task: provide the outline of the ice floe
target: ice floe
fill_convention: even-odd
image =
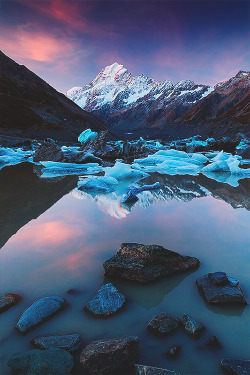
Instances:
[[[96,163],[82,164],[78,164],[70,163],[58,162],[44,161],[40,163],[46,168],[41,169],[42,174],[41,177],[44,178],[48,178],[60,176],[71,175],[82,175],[95,174],[103,171],[103,168]]]
[[[29,150],[30,151],[25,151],[21,148],[6,148],[2,147],[4,148],[0,148],[0,170],[4,167],[8,165],[14,165],[18,164],[22,162],[32,162],[32,156],[34,152],[35,151]]]
[[[88,129],[84,131],[79,135],[78,140],[81,144],[85,144],[86,143],[93,140],[98,134],[97,132],[92,132],[91,129]]]
[[[123,163],[119,161],[116,161],[115,165],[112,167],[108,167],[104,168],[106,177],[107,176],[112,177],[118,180],[131,179],[138,179],[138,180],[147,176],[149,175],[143,171],[136,169],[134,169],[131,165]]]
[[[114,186],[118,184],[118,182],[115,178],[111,177],[103,176],[93,176],[85,178],[80,178],[77,189],[83,191],[92,192],[97,193],[95,192],[106,194],[104,193],[109,193],[115,190]]]

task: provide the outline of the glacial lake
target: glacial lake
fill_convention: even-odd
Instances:
[[[100,196],[80,194],[76,191],[77,177],[73,176],[48,180],[39,179],[33,172],[33,165],[25,163],[3,168],[0,172],[0,242],[1,252],[0,293],[17,293],[23,296],[21,303],[0,315],[1,336],[0,341],[0,375],[10,374],[7,362],[11,354],[32,350],[31,339],[41,335],[80,333],[84,347],[93,340],[126,336],[138,336],[140,340],[140,363],[177,371],[184,375],[212,375],[223,374],[220,365],[220,360],[227,357],[249,359],[250,333],[249,306],[212,306],[204,302],[195,285],[195,279],[209,272],[222,271],[238,279],[246,297],[250,302],[250,229],[250,179],[240,180],[237,187],[215,181],[203,176],[152,176],[147,182],[159,181],[169,188],[158,193],[145,193],[133,207],[120,206],[114,195]],[[123,242],[134,242],[146,244],[158,244],[182,254],[197,257],[201,263],[199,269],[167,278],[145,285],[117,279],[104,278],[103,262],[115,254]],[[23,311],[38,298],[50,295],[59,295],[67,299],[69,307],[24,336],[19,335],[14,326]],[[147,332],[146,326],[153,316],[164,311],[180,319],[185,311],[205,325],[206,329],[201,337],[195,340],[189,337],[181,327],[168,338],[159,338]],[[112,282],[128,299],[127,306],[116,315],[107,319],[97,319],[83,311],[84,304],[107,282]],[[173,345],[182,345],[178,358],[168,358],[164,353]],[[222,348],[210,349],[206,346],[207,340],[216,334]],[[73,374],[82,374],[80,370],[76,368]],[[67,293],[71,288],[76,292]]]

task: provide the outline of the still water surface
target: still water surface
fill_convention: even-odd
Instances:
[[[33,349],[29,341],[36,336],[54,334],[80,333],[84,346],[96,339],[136,335],[140,337],[140,363],[178,371],[183,375],[213,375],[222,374],[220,367],[220,359],[230,357],[247,359],[249,355],[250,330],[249,307],[214,307],[206,304],[197,291],[195,280],[200,276],[208,272],[223,271],[240,280],[246,299],[250,300],[249,250],[250,246],[250,212],[245,208],[234,208],[227,202],[208,195],[187,201],[173,199],[169,201],[161,200],[147,207],[135,206],[128,215],[118,219],[102,211],[93,199],[78,199],[70,191],[76,181],[66,179],[65,185],[60,181],[53,183],[38,180],[29,172],[30,190],[27,196],[27,179],[7,189],[18,176],[25,175],[27,167],[18,167],[8,168],[8,181],[1,185],[2,218],[6,229],[11,228],[8,240],[1,249],[1,260],[0,293],[10,292],[21,294],[23,298],[22,302],[0,316],[1,338],[0,374],[5,375],[10,373],[6,364],[9,357],[14,353]],[[185,255],[196,256],[202,263],[198,270],[164,279],[147,285],[139,285],[128,281],[104,279],[102,263],[116,253],[122,242],[135,242],[147,244],[158,244]],[[34,300],[47,295],[59,295],[65,297],[71,305],[66,310],[24,336],[20,336],[14,328],[19,316]],[[206,330],[199,340],[189,338],[181,328],[168,338],[160,339],[147,332],[146,327],[151,318],[164,310],[177,318],[182,318],[183,313],[187,312],[206,326]],[[111,281],[129,300],[124,310],[115,316],[104,320],[94,318],[83,311],[83,306],[97,291],[103,283]],[[178,359],[170,359],[164,354],[171,345],[182,345]],[[206,347],[205,343],[212,335],[216,335],[223,346],[214,351]],[[32,213],[35,203],[40,207],[35,215],[36,219]],[[11,211],[11,199],[17,207],[16,212]],[[72,294],[66,293],[70,289],[75,289],[76,293]],[[65,195],[60,197],[60,188]]]

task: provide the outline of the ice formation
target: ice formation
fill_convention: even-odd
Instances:
[[[106,194],[111,192],[115,190],[114,186],[118,184],[118,182],[115,178],[111,177],[103,176],[91,176],[91,177],[80,179],[78,183],[78,189],[82,191],[92,192],[96,192]]]
[[[14,165],[18,164],[22,162],[32,162],[32,158],[31,156],[33,155],[34,151],[25,151],[21,148],[6,148],[2,147],[4,148],[0,148],[0,170],[4,167],[8,165]]]
[[[88,129],[84,131],[79,135],[78,140],[81,144],[85,144],[86,143],[93,140],[98,134],[97,132],[92,132],[91,129]]]
[[[118,180],[129,179],[138,179],[138,180],[144,177],[148,176],[148,174],[142,171],[135,169],[128,164],[125,164],[119,161],[116,161],[115,165],[112,167],[108,167],[104,168],[105,170],[105,175],[111,177],[112,177]]]
[[[69,175],[85,175],[98,173],[103,171],[103,168],[96,163],[82,164],[78,164],[70,163],[58,162],[44,161],[40,163],[46,168],[42,168],[42,176],[40,177],[47,178]]]
[[[130,186],[128,191],[126,195],[122,198],[121,202],[124,203],[134,202],[138,200],[138,199],[137,195],[142,192],[145,191],[151,190],[160,189],[160,184],[161,183],[157,182],[156,183],[152,185],[134,186]]]

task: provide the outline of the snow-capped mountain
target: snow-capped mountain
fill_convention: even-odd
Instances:
[[[223,96],[222,107],[226,97],[230,95],[234,97],[230,105],[226,105],[225,109],[227,110],[240,101],[245,98],[247,89],[249,93],[249,72],[242,71],[228,81],[217,84],[213,87],[201,84],[197,84],[189,80],[180,81],[175,85],[168,80],[159,82],[147,77],[142,74],[138,76],[134,76],[122,65],[115,63],[102,70],[89,84],[84,87],[73,87],[65,94],[82,108],[93,113],[102,119],[111,128],[119,132],[128,132],[137,129],[154,128],[165,129],[168,124],[197,123],[217,115],[217,110],[214,111],[214,103],[210,109],[210,116],[204,116],[199,109],[200,102],[206,107],[207,99],[219,96]],[[234,90],[234,88],[238,89],[244,87],[243,95],[237,94]],[[194,108],[197,108],[198,113],[192,112]],[[195,116],[199,119],[194,121]]]

